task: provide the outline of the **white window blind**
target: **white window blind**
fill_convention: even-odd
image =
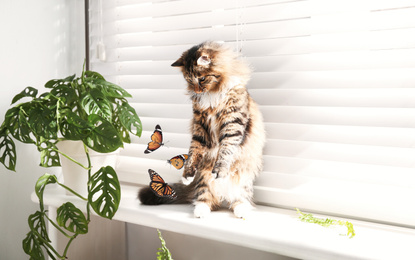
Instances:
[[[205,1],[185,0],[171,1],[125,0],[111,1],[90,0],[90,66],[110,80],[125,88],[133,95],[132,104],[142,120],[144,131],[141,138],[136,138],[121,152],[118,169],[119,177],[124,182],[147,185],[149,181],[147,168],[155,169],[168,182],[178,182],[182,172],[167,164],[167,160],[176,155],[188,152],[190,141],[189,127],[192,114],[191,104],[185,93],[185,83],[179,71],[170,66],[187,48],[206,40],[223,41],[241,52],[251,63],[255,70],[248,87],[250,93],[259,104],[266,122],[267,142],[264,153],[264,171],[256,182],[255,198],[258,203],[339,215],[415,227],[415,0],[306,0],[300,1],[278,0],[215,0]],[[143,154],[157,123],[163,129],[165,146],[150,154]]]

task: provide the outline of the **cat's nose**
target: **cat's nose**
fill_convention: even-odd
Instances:
[[[195,84],[194,87],[194,92],[198,94],[202,93],[203,91],[202,87],[198,84]]]

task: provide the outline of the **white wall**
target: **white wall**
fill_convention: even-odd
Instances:
[[[0,0],[0,7],[0,112],[0,118],[1,122],[13,96],[29,85],[40,89],[49,79],[64,77],[74,73],[80,73],[85,55],[84,48],[83,0]],[[33,191],[35,183],[38,177],[46,172],[54,173],[57,169],[47,169],[39,167],[39,154],[33,147],[16,143],[18,151],[18,159],[17,172],[8,171],[0,164],[0,229],[2,233],[0,237],[0,260],[21,259],[28,259],[22,249],[22,240],[28,231],[27,220],[29,214],[34,213],[38,206],[30,200],[30,195]]]

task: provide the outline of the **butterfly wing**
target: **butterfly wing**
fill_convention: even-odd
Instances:
[[[167,161],[177,169],[179,170],[180,169],[183,167],[184,163],[183,159],[179,156],[176,156]]]
[[[169,160],[168,159],[168,164],[169,163],[175,167],[176,169],[180,170],[184,165],[185,161],[188,157],[188,155],[186,154],[181,154],[183,155],[178,155],[174,157]]]
[[[177,197],[176,193],[173,188],[166,183],[164,181],[162,177],[152,169],[148,170],[151,179],[150,186],[151,190],[159,197],[167,197],[171,199]]]
[[[149,142],[147,148],[144,152],[146,154],[150,153],[156,150],[163,145],[163,139],[161,127],[158,125],[156,125],[155,129],[151,137],[151,142]]]

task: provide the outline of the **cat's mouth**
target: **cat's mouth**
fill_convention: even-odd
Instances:
[[[200,94],[204,92],[205,88],[200,84],[197,84],[196,86],[195,84],[194,91],[196,94]]]

